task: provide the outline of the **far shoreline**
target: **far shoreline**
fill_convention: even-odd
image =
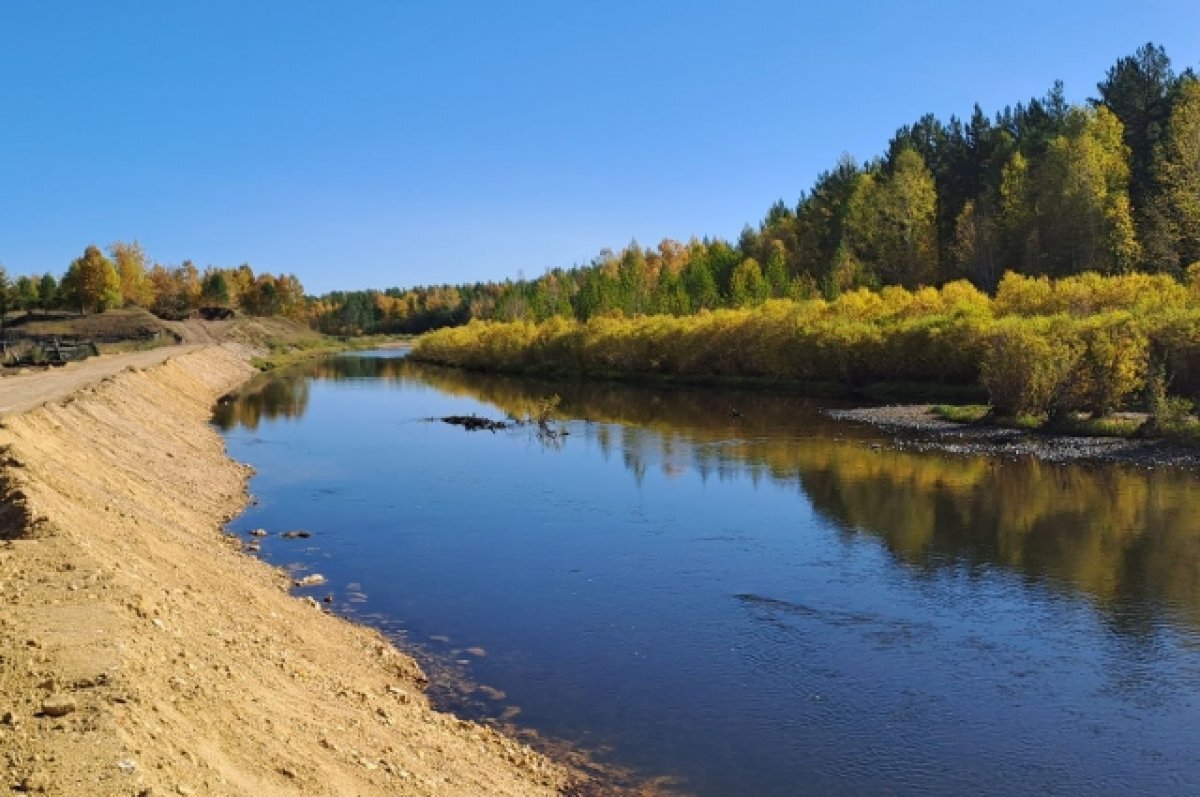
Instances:
[[[1200,471],[1200,450],[1164,439],[1075,435],[1050,431],[1015,429],[987,423],[965,423],[946,420],[937,415],[932,404],[893,404],[880,406],[824,410],[827,415],[836,420],[868,425],[880,430],[897,434],[894,444],[899,448],[981,456],[1030,457],[1053,463],[1089,462],[1123,464],[1141,467],[1176,467]]]

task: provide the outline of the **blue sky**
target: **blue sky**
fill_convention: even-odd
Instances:
[[[256,269],[296,273],[309,291],[497,279],[586,262],[603,247],[706,235],[733,237],[781,196],[790,203],[845,151],[862,160],[880,153],[896,128],[926,113],[967,115],[977,100],[988,112],[1044,92],[1056,78],[1064,80],[1069,100],[1085,101],[1112,62],[1149,40],[1165,46],[1177,69],[1200,66],[1200,2],[844,2],[410,2],[0,0],[0,262],[13,274],[63,270],[86,244],[139,239],[154,260],[230,266],[249,261]]]

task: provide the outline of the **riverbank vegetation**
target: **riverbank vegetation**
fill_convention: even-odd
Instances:
[[[660,376],[683,379],[746,378],[789,383],[834,383],[850,394],[874,383],[905,382],[947,387],[977,385],[986,390],[994,415],[1063,421],[1081,413],[1100,418],[1123,407],[1150,402],[1159,416],[1189,408],[1187,402],[1200,395],[1200,266],[1183,282],[1166,275],[1133,274],[1107,277],[1092,273],[1055,280],[1008,273],[992,297],[964,281],[914,290],[897,287],[848,291],[836,299],[772,300],[753,308],[716,310],[683,317],[605,315],[585,321],[555,318],[542,322],[480,322],[431,332],[419,339],[411,355],[418,360],[474,369],[580,376]]]

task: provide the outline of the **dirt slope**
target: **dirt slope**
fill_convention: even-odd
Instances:
[[[77,795],[533,795],[554,794],[567,783],[567,773],[538,754],[491,730],[432,711],[420,691],[422,677],[415,664],[372,631],[348,624],[289,594],[283,575],[241,552],[219,525],[244,505],[246,469],[226,458],[221,438],[207,425],[211,402],[252,373],[239,351],[211,346],[182,352],[164,362],[136,363],[83,388],[72,382],[70,396],[2,419],[0,463],[0,638],[0,791]],[[29,397],[8,403],[10,410],[31,407]],[[15,379],[0,386],[6,398]]]

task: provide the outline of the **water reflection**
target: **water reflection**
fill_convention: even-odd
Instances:
[[[292,371],[256,378],[231,401],[224,400],[214,408],[213,423],[225,432],[238,427],[257,429],[262,420],[299,417],[307,410],[309,399],[309,374]]]
[[[653,469],[673,479],[693,471],[705,479],[763,481],[794,485],[806,494],[816,510],[850,535],[866,534],[882,540],[892,557],[919,573],[957,567],[970,569],[1005,568],[1037,582],[1086,594],[1118,630],[1134,635],[1151,631],[1154,611],[1169,610],[1200,626],[1200,479],[1177,469],[1144,470],[1110,465],[1065,465],[904,451],[873,445],[873,430],[829,421],[812,401],[764,393],[700,390],[658,390],[615,384],[549,382],[436,368],[393,358],[354,356],[310,363],[251,385],[236,401],[217,409],[216,423],[223,429],[257,426],[263,418],[297,417],[307,408],[310,380],[374,379],[433,387],[442,392],[484,402],[515,418],[552,393],[561,396],[560,415],[571,420],[572,438],[619,459],[639,483]]]
[[[471,703],[470,716],[512,720],[587,749],[612,749],[612,760],[650,774],[675,774],[699,794],[1199,793],[1200,759],[1193,741],[1200,686],[1200,591],[1196,477],[1180,471],[1041,463],[904,451],[868,427],[832,422],[815,403],[760,393],[550,382],[422,367],[399,360],[357,356],[314,363],[257,383],[222,413],[231,452],[259,468],[252,487],[260,498],[233,530],[311,528],[314,544],[300,547],[272,534],[260,543],[268,561],[311,567],[328,578],[336,609],[427,646],[431,657],[504,697]],[[554,451],[539,447],[528,426],[490,435],[420,420],[452,414],[523,415],[555,394],[568,435]]]

